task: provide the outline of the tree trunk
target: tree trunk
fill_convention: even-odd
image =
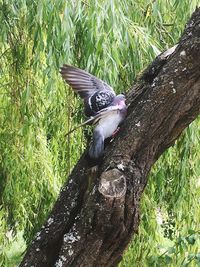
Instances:
[[[141,196],[147,182],[147,176],[152,166],[162,153],[175,142],[181,133],[200,113],[200,9],[197,9],[187,25],[179,44],[157,57],[144,73],[139,81],[129,92],[127,96],[129,104],[128,115],[116,139],[106,147],[105,155],[103,161],[96,169],[90,168],[86,151],[73,170],[66,185],[64,186],[49,218],[28,249],[20,266],[38,266],[42,267],[57,266],[88,266],[116,266],[119,262],[125,249],[133,236],[137,232],[139,221],[139,204]]]

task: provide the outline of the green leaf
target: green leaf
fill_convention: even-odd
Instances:
[[[167,251],[169,254],[172,254],[176,252],[176,251],[175,247],[169,247]]]
[[[189,229],[188,232],[189,235],[195,234],[197,232],[195,230],[191,229]]]
[[[167,255],[165,255],[164,260],[167,265],[169,265],[172,261],[172,257],[171,257]]]
[[[196,239],[195,235],[191,235],[193,236],[186,237],[186,239],[188,243],[188,244],[193,245],[195,244],[196,240]]]

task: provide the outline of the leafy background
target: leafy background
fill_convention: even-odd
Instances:
[[[196,6],[200,4],[198,0],[119,0],[83,0],[53,0],[8,0],[0,0],[0,23],[1,27],[0,40],[0,266],[17,266],[27,245],[41,226],[55,201],[62,185],[86,146],[91,132],[87,129],[80,129],[66,137],[68,131],[83,120],[81,102],[63,82],[59,74],[59,67],[65,62],[87,70],[110,84],[119,92],[126,92],[146,66],[161,52],[177,43],[186,23]],[[200,120],[196,119],[188,128],[174,146],[167,151],[159,160],[152,171],[141,204],[141,222],[138,235],[133,239],[119,267],[172,266],[200,266],[200,137]]]

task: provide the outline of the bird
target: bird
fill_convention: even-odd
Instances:
[[[126,100],[123,94],[116,95],[112,87],[105,82],[91,74],[83,70],[71,65],[65,64],[60,68],[60,73],[62,77],[83,100],[84,102],[84,109],[86,117],[90,118],[85,122],[80,125],[81,126],[85,124],[91,124],[95,125],[93,133],[92,141],[89,150],[89,154],[90,158],[94,159],[98,159],[102,157],[104,153],[104,143],[105,139],[113,136],[118,129],[118,126],[122,123],[125,118],[127,114],[127,107],[125,102]]]

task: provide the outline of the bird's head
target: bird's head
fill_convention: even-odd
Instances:
[[[119,99],[120,100],[124,100],[125,102],[126,98],[125,100],[125,96],[126,95],[120,94],[116,96],[118,100]]]
[[[126,99],[124,95],[122,94],[120,94],[116,96],[115,99],[116,104],[124,106],[125,104]]]

